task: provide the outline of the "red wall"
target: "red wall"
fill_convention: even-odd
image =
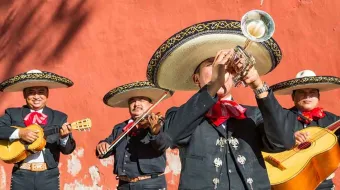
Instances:
[[[62,189],[112,189],[116,184],[112,171],[112,158],[99,162],[94,155],[94,150],[98,141],[108,136],[114,125],[128,118],[128,110],[109,108],[102,103],[102,98],[106,92],[118,85],[146,79],[146,67],[149,59],[160,44],[177,31],[195,23],[215,19],[240,19],[243,14],[252,9],[261,9],[271,14],[276,24],[275,38],[282,48],[283,56],[281,63],[274,71],[263,78],[270,84],[295,77],[296,72],[305,69],[310,69],[321,75],[340,76],[339,60],[340,38],[340,0],[288,0],[282,1],[264,0],[261,7],[261,0],[167,0],[71,0],[67,1],[57,0],[22,0],[18,1],[0,0],[0,80],[34,68],[54,72],[68,77],[74,81],[75,85],[69,89],[51,90],[48,106],[66,112],[70,121],[88,117],[92,119],[93,125],[91,132],[73,132],[77,142],[77,150],[71,155],[63,157],[60,165]],[[166,170],[169,189],[176,189],[179,177],[180,165],[176,150],[167,152],[169,164]],[[321,94],[321,103],[324,108],[339,115],[340,111],[339,105],[340,97],[339,90]],[[0,98],[0,112],[8,107],[19,106],[25,103],[21,93],[1,93]],[[164,113],[170,106],[179,105],[189,98],[192,92],[176,92],[174,96],[161,104],[157,109]],[[233,90],[236,101],[248,104],[255,104],[252,92],[248,89],[239,88]],[[0,162],[0,189],[9,189],[11,166]],[[292,105],[289,97],[277,97],[286,108]]]

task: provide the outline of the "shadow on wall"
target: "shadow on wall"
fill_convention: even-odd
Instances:
[[[27,62],[35,63],[38,65],[48,65],[54,63],[66,50],[68,46],[76,36],[85,24],[89,18],[90,12],[90,8],[86,0],[64,1],[55,1],[25,0],[19,1],[1,0],[0,9],[7,8],[6,12],[1,10],[0,14],[7,14],[1,18],[3,18],[0,29],[0,64],[4,64],[5,69],[2,76],[0,76],[0,81],[13,76],[13,71],[20,63]]]

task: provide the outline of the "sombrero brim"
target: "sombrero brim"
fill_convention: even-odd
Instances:
[[[289,80],[275,84],[270,87],[276,95],[291,95],[294,90],[301,89],[310,88],[317,89],[320,91],[326,91],[333,90],[339,88],[340,88],[340,78],[332,76],[314,76],[310,77],[307,77],[297,78]]]
[[[149,62],[147,70],[147,78],[157,86],[163,88],[173,90],[194,90],[199,88],[193,83],[192,76],[197,66],[203,61],[211,57],[215,57],[217,52],[222,49],[234,48],[238,45],[243,46],[247,38],[242,34],[239,21],[218,20],[216,21],[210,21],[193,25],[177,33],[164,42],[157,50],[152,57]],[[255,66],[261,76],[273,70],[279,63],[282,57],[281,51],[278,45],[272,38],[262,43],[251,43],[250,47],[248,47],[247,52],[254,56],[256,62]]]
[[[74,84],[73,83],[70,79],[64,77],[50,72],[43,71],[42,73],[23,73],[8,79],[0,83],[0,91],[7,92],[12,92],[21,91],[24,89],[28,87],[39,86],[45,86],[49,88],[49,89],[58,88],[65,88],[70,87]]]
[[[150,98],[153,103],[163,96],[165,92],[168,92],[168,95],[164,98],[166,99],[172,96],[173,92],[158,88],[149,82],[145,81],[140,81],[142,82],[136,82],[123,85],[113,89],[106,94],[103,99],[104,103],[109,106],[114,107],[127,108],[128,106],[128,100],[133,97],[145,97]]]

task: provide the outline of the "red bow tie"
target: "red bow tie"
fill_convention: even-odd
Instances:
[[[227,100],[219,100],[207,113],[205,116],[216,126],[220,126],[220,125],[231,117],[238,119],[244,119],[246,118],[245,114],[246,108],[245,108],[233,101]]]
[[[32,124],[46,125],[45,124],[47,123],[47,118],[48,116],[42,113],[36,112],[32,112],[30,113],[24,118],[24,122],[26,126],[28,126]]]
[[[315,108],[309,111],[306,111],[302,112],[302,115],[307,119],[304,119],[299,116],[298,115],[298,120],[302,121],[306,124],[310,124],[311,122],[311,121],[320,119],[321,118],[325,117],[325,114],[322,108],[316,107],[318,108]]]

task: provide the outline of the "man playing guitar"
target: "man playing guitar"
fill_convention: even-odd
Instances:
[[[31,152],[27,158],[20,162],[14,165],[12,173],[11,190],[56,190],[60,189],[59,178],[59,172],[58,165],[60,154],[71,154],[77,145],[71,135],[71,127],[67,122],[67,115],[59,111],[50,108],[46,106],[49,94],[49,89],[54,88],[66,88],[72,86],[73,82],[66,78],[49,72],[34,70],[28,72],[20,74],[5,81],[0,84],[0,90],[3,92],[15,92],[22,91],[27,104],[22,107],[12,108],[5,109],[5,113],[0,119],[0,140],[7,140],[12,141],[20,139],[28,144],[33,143],[38,137],[37,131],[33,131],[25,128],[33,124],[39,124],[44,130],[59,130],[59,134],[57,133],[46,137],[46,145],[42,151],[35,152]]]

